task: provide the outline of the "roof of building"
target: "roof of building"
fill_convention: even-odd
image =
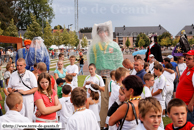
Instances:
[[[124,27],[126,26],[120,27],[115,27],[115,33],[116,37],[123,37],[128,36],[137,37],[139,33],[145,33],[146,35],[153,34],[162,35],[162,33],[167,32],[168,32],[165,28],[160,25],[158,26],[152,26],[136,27]]]
[[[187,36],[194,36],[194,25],[193,24],[191,25],[187,25],[182,29],[180,30],[176,36],[180,36],[182,30],[185,30]]]
[[[79,39],[82,39],[83,35],[85,35],[83,36],[88,38],[86,39],[92,39],[92,33],[79,33]]]

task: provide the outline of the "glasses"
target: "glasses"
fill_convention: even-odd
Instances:
[[[191,58],[184,58],[187,60],[194,60]]]

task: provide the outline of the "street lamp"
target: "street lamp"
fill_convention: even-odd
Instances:
[[[69,24],[71,25],[68,25],[68,33],[69,31],[69,26],[71,26],[74,24]]]

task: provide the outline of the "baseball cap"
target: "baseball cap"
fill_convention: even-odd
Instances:
[[[58,85],[61,83],[67,82],[61,78],[58,78],[56,81]]]
[[[194,50],[192,50],[188,51],[189,52],[182,54],[185,55],[194,55]]]
[[[170,59],[174,57],[171,55],[166,56]]]
[[[96,90],[90,85],[86,85],[85,87],[90,89],[91,91],[98,92],[98,90]]]
[[[150,54],[149,57],[154,57],[154,55],[152,54]]]

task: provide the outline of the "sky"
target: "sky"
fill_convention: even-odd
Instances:
[[[194,24],[194,10],[193,6],[194,4],[194,0],[78,0],[79,14],[78,19],[79,24],[79,28],[89,27],[93,27],[94,24],[103,23],[107,21],[112,21],[113,26],[113,30],[115,30],[115,27],[123,27],[124,24],[126,27],[157,26],[160,24],[162,26],[174,36],[186,25],[190,25]],[[55,14],[55,16],[51,24],[52,28],[57,25],[65,25],[68,29],[68,25],[72,24],[72,30],[76,29],[75,28],[74,5],[74,0],[53,0],[52,6]]]

